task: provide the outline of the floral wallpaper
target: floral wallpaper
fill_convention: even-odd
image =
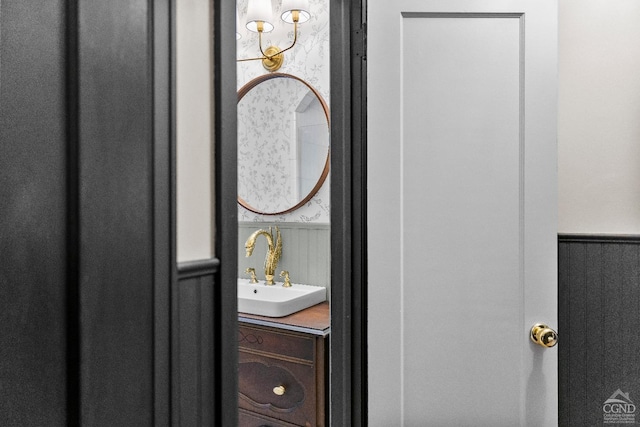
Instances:
[[[320,93],[326,103],[330,105],[329,95],[330,91],[329,46],[329,0],[310,0],[311,19],[298,26],[298,40],[295,46],[284,54],[284,63],[277,72],[290,74],[302,79]],[[290,213],[281,215],[260,215],[245,209],[238,204],[238,220],[249,222],[307,222],[330,223],[330,207],[329,176],[316,195],[302,207]],[[239,31],[242,37],[237,42],[237,59],[256,57],[260,55],[257,34],[249,31],[244,27],[248,0],[236,0],[240,24]],[[280,0],[272,0],[275,29],[263,35],[263,48],[274,45],[283,49],[289,46],[293,39],[293,25],[283,22],[280,18]],[[262,67],[261,61],[237,62],[237,88],[239,89],[251,80],[269,72]],[[260,160],[272,170],[280,170],[287,166],[289,154],[284,152],[274,153],[271,147],[271,152]],[[281,176],[273,175],[268,177],[263,177],[263,181],[271,180],[269,186],[276,191],[284,191],[286,179]],[[248,137],[239,131],[239,140]],[[264,120],[272,120],[263,115]],[[239,156],[243,147],[239,146]],[[281,185],[277,190],[278,180]],[[261,119],[258,115],[254,119]]]

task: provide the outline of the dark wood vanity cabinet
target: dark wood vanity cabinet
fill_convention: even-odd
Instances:
[[[263,326],[241,322],[239,328],[239,427],[325,426],[327,396],[328,361],[327,336],[293,331],[277,327]]]

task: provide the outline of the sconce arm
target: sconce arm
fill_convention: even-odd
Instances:
[[[262,32],[258,32],[259,40],[259,48],[262,55],[261,57],[247,58],[241,59],[237,59],[237,62],[241,62],[257,60],[262,60],[266,59],[271,60],[275,57],[293,48],[297,41],[298,33],[297,29],[298,23],[294,21],[294,38],[292,44],[288,47],[276,53],[271,55],[267,55],[264,51],[262,45]]]
[[[295,45],[297,41],[298,31],[297,32],[298,23],[296,22],[294,22],[294,38],[292,44],[288,47],[282,50],[278,53],[278,55],[283,53],[293,48]],[[268,59],[272,59],[273,58],[268,57]],[[274,56],[276,55],[271,55]]]

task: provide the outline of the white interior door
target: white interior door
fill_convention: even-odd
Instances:
[[[369,425],[374,426],[549,426],[557,424],[557,347],[546,349],[529,341],[531,325],[541,322],[557,327],[556,125],[557,7],[555,0],[396,0],[368,2],[368,254],[368,339]]]

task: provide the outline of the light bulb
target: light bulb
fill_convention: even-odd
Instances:
[[[282,0],[282,10],[281,19],[288,23],[294,23],[294,19],[295,15],[294,11],[298,11],[298,23],[303,23],[310,19],[311,15],[309,11],[309,0]]]
[[[262,24],[262,32],[268,32],[272,31],[274,27],[271,22],[272,16],[271,0],[249,0],[247,10],[247,19],[246,28],[252,32],[256,32],[260,31],[260,27]]]

